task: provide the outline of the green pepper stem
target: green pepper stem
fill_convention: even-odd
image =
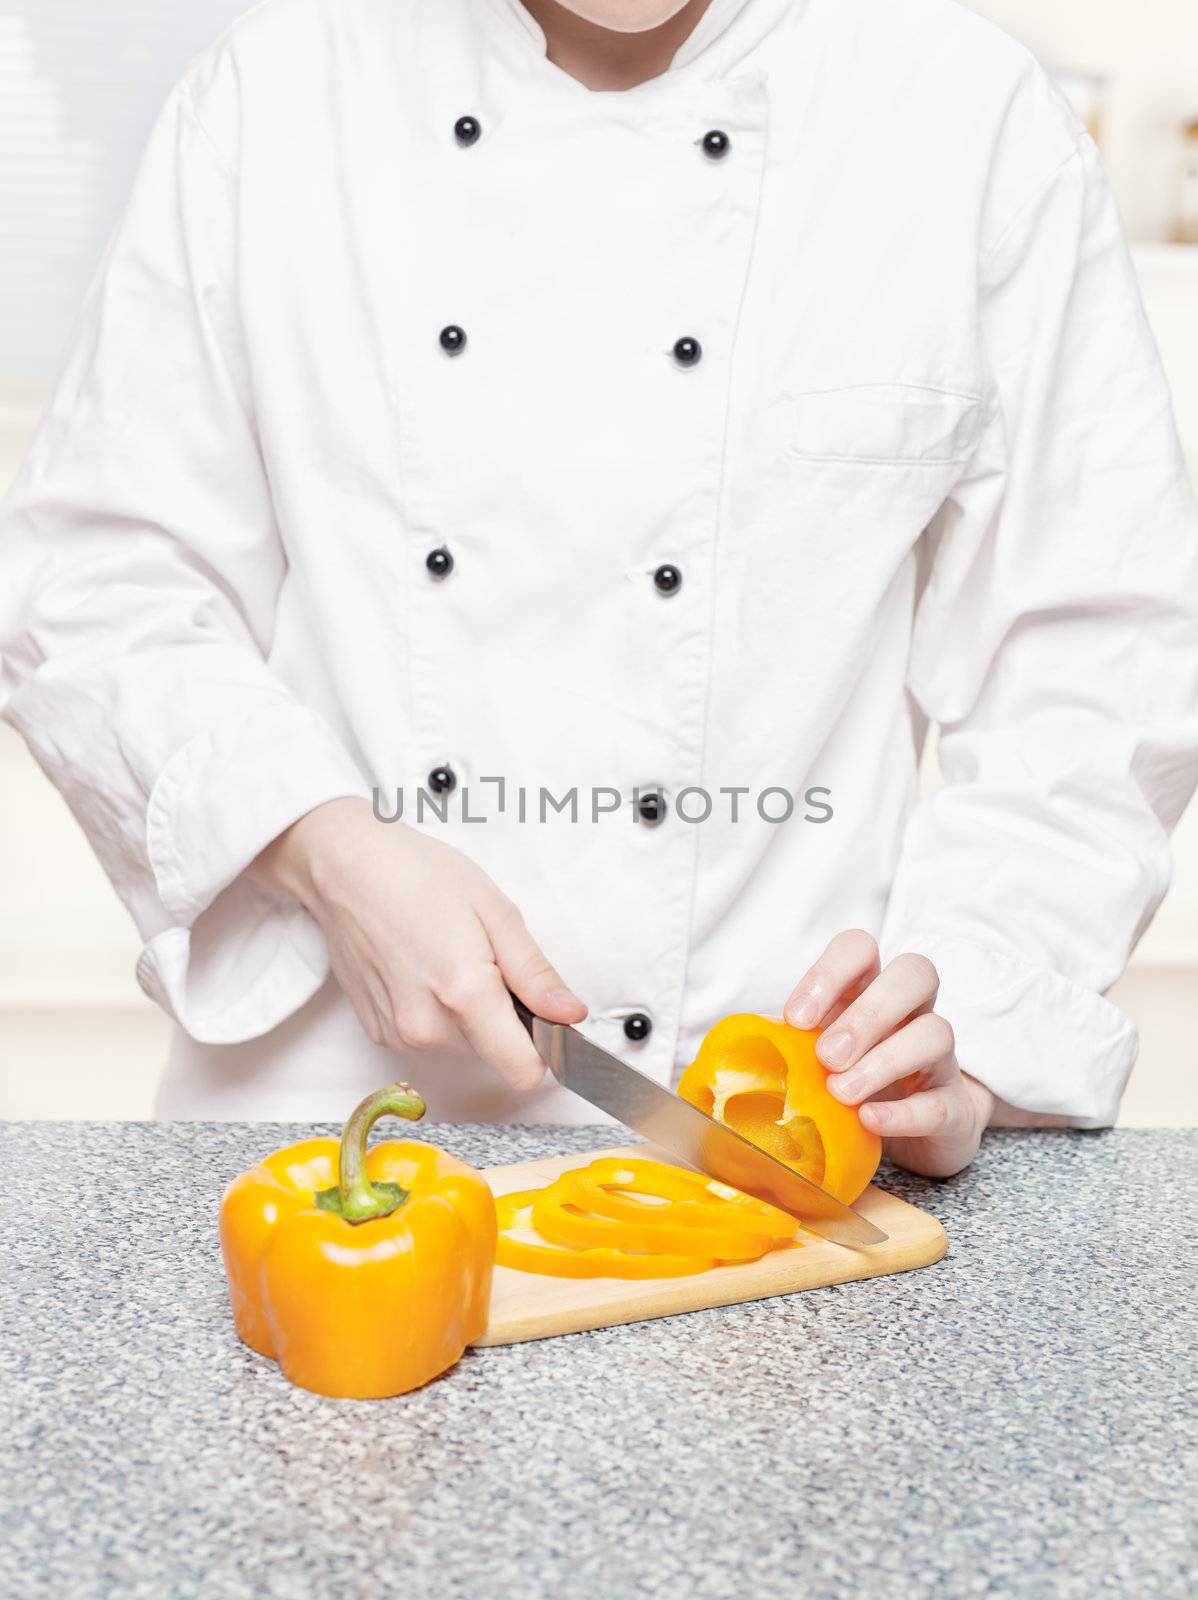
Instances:
[[[395,1207],[395,1201],[379,1193],[369,1182],[365,1166],[367,1137],[375,1122],[387,1114],[414,1121],[424,1117],[426,1108],[422,1098],[407,1083],[395,1083],[370,1095],[359,1104],[346,1122],[341,1139],[339,1159],[339,1188],[342,1216],[353,1223],[390,1213]]]

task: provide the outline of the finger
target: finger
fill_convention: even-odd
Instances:
[[[532,938],[517,908],[505,899],[485,909],[482,919],[500,971],[507,984],[534,1013],[549,1021],[561,1023],[577,1023],[587,1015],[587,1007],[568,987]]]
[[[970,1126],[973,1112],[967,1096],[955,1082],[921,1092],[904,1099],[869,1102],[860,1107],[858,1114],[864,1126],[871,1131],[888,1138],[950,1136],[965,1132]]]
[[[835,1003],[851,989],[862,990],[878,975],[880,964],[876,940],[864,930],[854,929],[840,933],[832,939],[816,962],[798,982],[784,1006],[784,1019],[793,1026],[806,1029],[815,1028],[825,1021]]]
[[[849,985],[835,998],[822,1017],[819,1026],[824,1030],[829,1029],[857,998],[865,992],[876,976],[876,972],[865,976],[856,982]]]
[[[365,1002],[355,1001],[351,1002],[358,1020],[366,1035],[374,1045],[381,1047],[387,1042],[387,1030],[382,1018],[373,1006]]]
[[[947,1019],[931,1010],[915,1017],[862,1056],[851,1068],[831,1075],[828,1081],[829,1092],[844,1103],[858,1104],[906,1080],[912,1093],[949,1081],[957,1070],[953,1030]]]
[[[392,1003],[388,1033],[393,1047],[403,1051],[424,1053],[461,1047],[461,1039],[454,1021],[445,1008],[425,989],[419,989],[409,995],[401,992]]]
[[[844,1070],[861,1059],[865,1053],[922,1009],[930,1009],[938,992],[939,978],[935,966],[925,956],[912,953],[895,957],[875,980],[836,1020],[835,1027],[822,1035],[816,1046],[817,1054],[825,1066],[836,1071]]]
[[[438,995],[470,1048],[514,1089],[524,1092],[535,1088],[543,1078],[544,1066],[525,1028],[518,1018],[499,968],[492,963],[480,963],[455,973],[447,985],[438,990]]]
[[[364,979],[355,969],[345,970],[334,955],[332,962],[333,974],[338,984],[349,999],[360,1024],[370,1041],[380,1047],[389,1043],[391,1007],[384,986],[369,973]]]

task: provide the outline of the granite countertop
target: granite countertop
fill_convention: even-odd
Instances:
[[[1194,1593],[1198,1424],[1193,1403],[1195,1340],[1194,1210],[1198,1132],[994,1134],[968,1175],[940,1185],[885,1170],[881,1181],[941,1218],[951,1239],[948,1258],[924,1271],[675,1318],[474,1353],[423,1391],[385,1403],[329,1401],[296,1389],[234,1338],[216,1238],[216,1208],[225,1183],[265,1152],[313,1130],[272,1125],[2,1124],[4,1177],[0,1216],[0,1591],[4,1596],[249,1597],[339,1594],[513,1600],[802,1594],[805,1598],[983,1596],[1187,1596]],[[610,1144],[610,1128],[436,1127],[425,1134],[478,1165]]]

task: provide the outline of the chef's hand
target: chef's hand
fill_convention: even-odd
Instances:
[[[380,825],[367,801],[345,797],[314,808],[273,841],[252,864],[249,873],[297,898],[324,929],[334,974],[374,1043],[407,1052],[470,1048],[516,1089],[532,1089],[542,1080],[544,1068],[511,1003],[509,987],[538,1015],[555,1022],[576,1023],[586,1015],[586,1006],[570,991],[531,937],[517,908],[478,866],[454,848],[400,823]]]
[[[795,1027],[823,1029],[815,1050],[830,1074],[829,1089],[840,1101],[859,1106],[862,1125],[882,1136],[887,1154],[904,1167],[928,1176],[949,1176],[966,1167],[976,1153],[996,1103],[990,1091],[959,1069],[952,1026],[933,1009],[940,979],[934,965],[922,954],[899,954],[883,970],[876,941],[864,931],[852,930],[838,934],[793,990],[785,1005],[784,1018]]]

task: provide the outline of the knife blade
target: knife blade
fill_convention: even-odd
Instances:
[[[586,1038],[573,1027],[550,1023],[532,1013],[515,995],[514,1006],[543,1061],[560,1084],[694,1168],[797,1216],[810,1231],[839,1244],[855,1248],[884,1242],[889,1236],[854,1210],[738,1134]]]

